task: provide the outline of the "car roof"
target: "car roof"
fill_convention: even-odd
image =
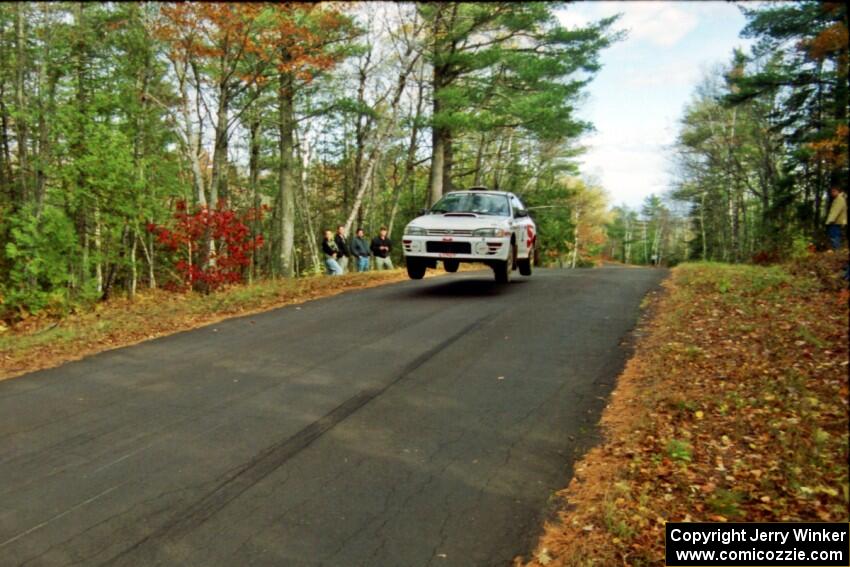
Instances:
[[[508,192],[495,190],[470,189],[471,190],[457,190],[446,193],[446,195],[451,194],[490,194],[497,195],[510,196],[513,194]]]

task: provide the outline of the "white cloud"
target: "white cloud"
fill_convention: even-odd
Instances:
[[[628,4],[628,9],[624,11],[621,24],[624,28],[628,29],[631,37],[637,40],[643,40],[662,47],[669,47],[676,44],[697,26],[697,17],[692,13],[684,11],[676,5],[662,2],[636,2]]]
[[[612,197],[612,203],[638,208],[650,193],[661,194],[669,190],[673,181],[671,156],[682,110],[707,67],[727,59],[733,47],[747,42],[737,36],[745,21],[736,6],[726,2],[575,2],[559,12],[560,21],[567,26],[581,26],[618,13],[622,14],[614,29],[628,30],[627,40],[616,43],[602,53],[603,69],[588,88],[588,100],[581,106],[581,114],[594,124],[597,130],[580,141],[587,150],[579,159],[581,173],[597,178]]]
[[[557,14],[561,25],[569,28],[584,27],[590,22],[590,18],[574,9],[573,10],[571,5],[568,9],[559,11]]]
[[[652,193],[661,195],[668,189],[666,177],[660,174],[666,167],[664,159],[660,153],[652,149],[643,150],[609,149],[603,153],[595,152],[585,156],[582,170],[600,180],[602,185],[612,197],[612,205],[625,204],[633,208],[639,208],[645,198]]]
[[[568,6],[566,10],[559,13],[559,18],[562,24],[572,27],[585,25],[589,22],[617,14],[622,14],[615,27],[621,30],[627,30],[630,39],[645,41],[655,46],[670,47],[677,43],[697,26],[698,20],[695,14],[673,3],[648,1],[628,2],[594,2]]]
[[[682,86],[691,86],[697,83],[703,72],[703,66],[695,65],[692,61],[682,60],[677,60],[661,66],[630,70],[625,78],[626,83],[630,86],[636,88]]]
[[[606,128],[584,138],[581,143],[587,148],[587,152],[578,158],[583,172],[597,178],[613,198],[612,205],[624,203],[633,208],[638,208],[646,197],[653,193],[661,195],[669,188],[669,178],[667,174],[669,149],[675,138],[675,131],[662,124],[653,129],[615,128]]]

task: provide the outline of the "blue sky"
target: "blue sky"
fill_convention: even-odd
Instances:
[[[582,175],[599,181],[609,194],[612,205],[625,204],[636,209],[650,193],[662,194],[670,188],[672,182],[670,148],[676,137],[678,121],[696,86],[710,68],[730,60],[733,48],[750,46],[751,40],[738,38],[746,21],[736,4],[721,2],[683,2],[661,1],[620,2],[609,1],[572,3],[558,14],[563,24],[575,26],[617,13],[623,14],[615,26],[628,31],[628,37],[602,53],[603,68],[588,87],[588,98],[580,107],[579,116],[595,124],[596,132],[585,136],[581,141],[588,151],[579,158]]]

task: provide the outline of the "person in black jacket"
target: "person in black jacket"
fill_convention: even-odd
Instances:
[[[337,229],[337,233],[334,238],[338,251],[337,262],[342,270],[342,273],[346,273],[347,269],[350,253],[345,234],[345,229],[343,225],[339,225]]]
[[[393,267],[390,256],[392,245],[391,241],[387,236],[387,231],[386,227],[380,227],[379,236],[373,238],[371,245],[371,249],[375,257],[375,270],[388,269],[393,269]]]
[[[355,259],[355,264],[357,272],[364,272],[369,270],[369,262],[370,250],[369,243],[366,239],[362,228],[358,228],[355,236],[351,244],[351,251]]]
[[[325,256],[325,264],[328,275],[341,275],[343,272],[337,261],[339,251],[334,238],[333,232],[330,230],[326,230],[324,234],[324,239],[322,242],[322,249]]]

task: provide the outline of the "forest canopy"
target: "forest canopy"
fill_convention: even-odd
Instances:
[[[627,263],[671,265],[684,260],[773,261],[826,242],[823,229],[832,189],[848,185],[848,29],[845,3],[806,1],[740,7],[748,22],[741,35],[755,40],[749,52],[737,50],[705,75],[683,112],[676,143],[668,152],[676,173],[673,190],[649,196],[640,208],[609,204],[614,187],[603,187],[578,168],[583,136],[594,128],[579,112],[608,47],[626,37],[615,16],[568,27],[557,14],[572,7],[560,2],[330,3],[0,3],[0,230],[0,318],[12,321],[43,310],[59,313],[121,293],[133,297],[139,288],[209,291],[230,284],[264,278],[294,277],[321,272],[320,233],[340,225],[375,235],[381,225],[397,240],[407,222],[450,190],[479,185],[516,192],[531,209],[540,230],[538,257],[548,264],[577,267],[602,257]]]
[[[549,191],[575,170],[578,137],[591,127],[575,113],[585,87],[600,67],[599,53],[619,37],[610,18],[578,28],[561,26],[555,12],[566,7],[553,2],[441,3],[54,3],[0,4],[0,230],[0,296],[5,319],[48,308],[61,310],[123,292],[133,296],[140,286],[208,291],[222,284],[265,277],[291,277],[321,270],[317,238],[324,228],[363,226],[370,235],[384,224],[396,238],[407,221],[449,189],[477,184],[512,190],[534,202],[534,191]]]

